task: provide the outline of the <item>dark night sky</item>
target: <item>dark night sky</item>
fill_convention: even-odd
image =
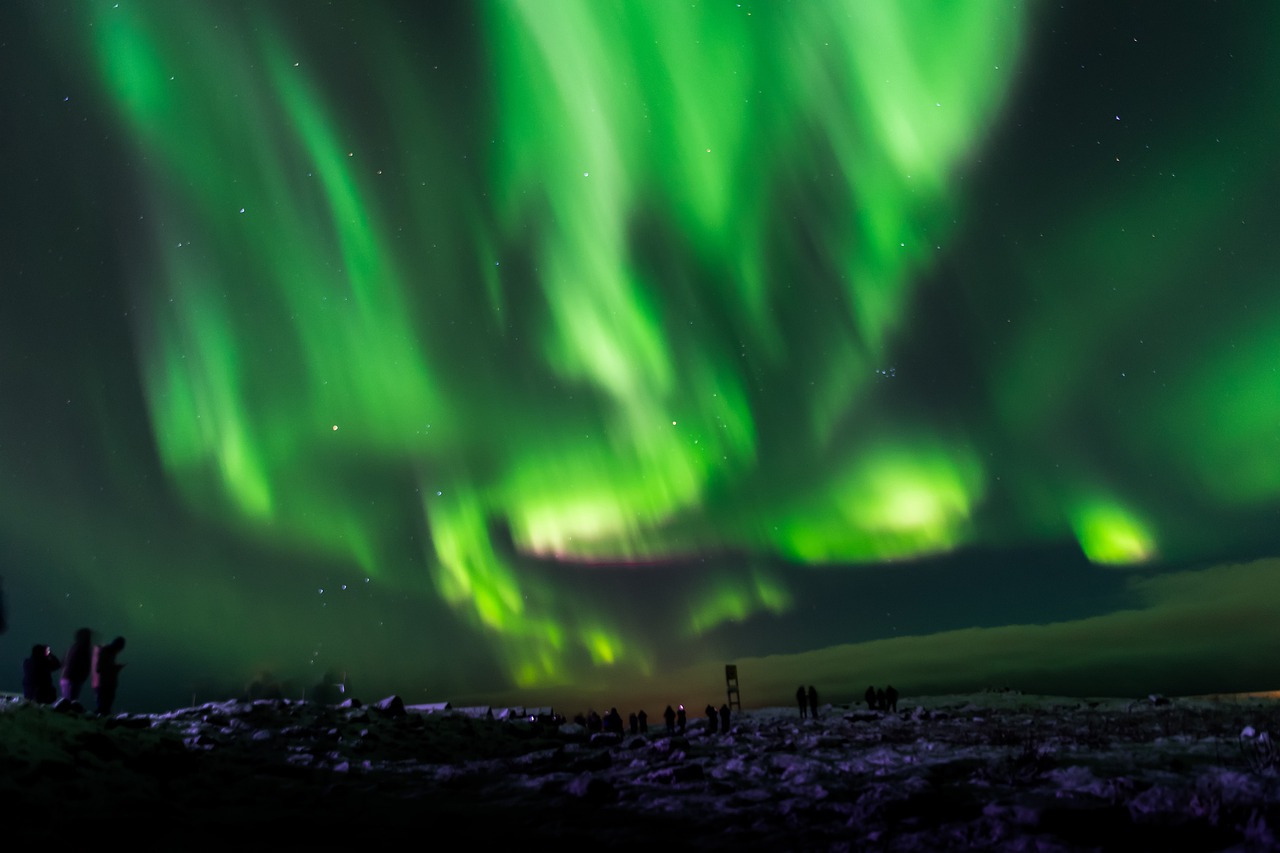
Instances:
[[[266,673],[300,692],[336,672],[367,698],[396,691],[412,701],[697,702],[719,695],[720,666],[738,661],[747,702],[785,702],[796,681],[816,681],[833,700],[889,679],[906,692],[1004,685],[1081,694],[1273,689],[1280,675],[1268,651],[1280,611],[1277,517],[1280,477],[1280,247],[1275,241],[1280,13],[1257,4],[975,3],[498,2],[446,4],[85,2],[61,7],[26,1],[0,9],[4,240],[0,245],[0,559],[10,628],[0,641],[0,689],[17,689],[21,659],[38,640],[61,652],[78,626],[130,638],[120,705],[145,710],[233,692]]]

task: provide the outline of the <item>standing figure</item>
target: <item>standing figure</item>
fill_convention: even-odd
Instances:
[[[708,722],[708,733],[716,733],[719,719],[717,709],[709,703],[705,710]]]
[[[612,707],[605,718],[605,730],[618,735],[623,735],[623,721],[621,716],[616,707]]]
[[[878,710],[887,710],[888,706],[887,695],[884,689],[878,688],[876,691],[876,705]]]
[[[898,709],[897,705],[899,694],[897,690],[890,684],[886,689],[885,694],[886,698],[887,710],[890,710],[896,713]]]
[[[876,691],[874,686],[868,686],[864,696],[866,702],[869,710],[876,710]]]
[[[642,708],[637,715],[641,734],[642,733],[647,733],[648,730],[647,725],[647,714]]]
[[[95,647],[93,659],[93,685],[97,701],[96,710],[99,715],[109,715],[114,702],[119,682],[119,672],[125,665],[117,662],[117,657],[125,646],[125,638],[118,636],[110,643],[104,646]]]
[[[675,726],[676,714],[672,707],[668,705],[663,715],[668,734],[675,734]]]
[[[91,630],[87,628],[77,629],[72,645],[64,657],[60,684],[62,698],[70,702],[78,702],[81,690],[85,681],[89,679],[91,672],[93,651]]]
[[[807,695],[804,686],[802,685],[797,688],[796,695],[797,702],[801,719],[806,718],[808,705],[807,704]]]
[[[630,733],[634,735],[639,733],[639,718],[635,712],[630,712],[628,720]]]
[[[677,729],[680,734],[684,734],[687,726],[687,716],[685,708],[683,704],[679,704],[677,709],[676,722]]]
[[[52,654],[49,646],[42,644],[33,645],[31,657],[23,661],[23,679],[24,697],[40,704],[52,704],[58,696],[53,685],[52,675],[61,665],[58,659]]]
[[[808,693],[807,695],[810,714],[813,719],[817,719],[818,699],[818,694],[815,687],[810,685],[808,689]]]
[[[721,731],[726,734],[729,733],[730,725],[730,709],[727,703],[722,705],[719,711]]]

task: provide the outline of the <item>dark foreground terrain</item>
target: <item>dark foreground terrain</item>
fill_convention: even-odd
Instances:
[[[684,734],[590,735],[577,726],[481,718],[458,712],[422,714],[392,701],[375,706],[341,708],[291,701],[225,702],[157,715],[128,715],[105,719],[13,701],[0,710],[0,784],[8,815],[5,837],[15,843],[116,836],[131,849],[335,847],[412,839],[444,842],[625,849],[966,850],[1265,850],[1277,847],[1273,828],[1280,825],[1280,758],[1269,733],[1280,730],[1280,708],[1268,700],[1082,700],[985,693],[910,701],[896,713],[826,706],[816,720],[800,720],[794,710],[764,709],[740,713],[728,733],[712,733],[696,718]]]

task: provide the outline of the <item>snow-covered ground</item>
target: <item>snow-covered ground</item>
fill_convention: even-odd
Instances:
[[[1280,814],[1280,704],[1269,698],[1087,700],[986,692],[972,695],[902,699],[897,714],[853,707],[821,707],[817,720],[801,720],[795,709],[757,709],[735,714],[729,733],[707,731],[704,719],[694,715],[685,734],[668,735],[661,720],[644,735],[589,734],[576,724],[550,725],[437,708],[404,709],[398,700],[347,708],[292,701],[224,702],[161,714],[100,718],[16,701],[0,705],[0,780],[8,839],[59,841],[78,829],[119,835],[135,849],[357,844],[409,837],[425,840],[460,834],[463,844],[501,842],[533,849],[550,842],[563,849],[601,845],[615,849],[980,850],[1260,850],[1276,848]]]

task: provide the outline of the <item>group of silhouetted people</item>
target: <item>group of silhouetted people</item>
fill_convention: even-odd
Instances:
[[[685,733],[687,726],[687,714],[683,704],[678,704],[678,710],[674,710],[669,704],[665,710],[663,716],[668,734]]]
[[[632,712],[629,716],[629,728],[631,734],[648,733],[647,713],[642,709],[638,712]]]
[[[713,704],[708,703],[705,710],[708,733],[715,733],[719,730],[727,733],[730,727],[731,717],[731,712],[727,703],[716,709]],[[675,710],[669,704],[663,714],[667,734],[683,734],[687,731],[688,722],[687,713],[683,704],[679,704]]]
[[[602,716],[592,708],[586,716],[579,714],[575,716],[574,722],[582,726],[591,734],[606,732],[620,735],[624,733],[622,716],[615,707]],[[642,727],[647,731],[647,716],[642,709],[638,715],[634,712],[630,714],[629,724],[632,733],[636,733]]]
[[[114,703],[119,684],[119,674],[125,664],[118,662],[118,656],[125,646],[125,638],[117,637],[108,644],[96,646],[92,644],[92,631],[82,627],[76,632],[72,645],[61,661],[53,654],[50,646],[42,644],[33,645],[31,657],[25,660],[23,666],[23,686],[25,698],[40,704],[54,704],[59,697],[53,686],[53,674],[61,670],[59,682],[61,699],[68,703],[78,703],[84,683],[89,680],[96,697],[96,712],[101,715],[109,714]]]
[[[869,710],[891,711],[896,713],[899,695],[898,691],[891,685],[884,688],[868,687],[864,695]]]
[[[816,688],[811,684],[806,691],[805,687],[802,685],[797,688],[796,697],[801,719],[805,719],[807,716],[817,720],[818,712],[818,694]]]
[[[616,708],[611,708],[609,712],[602,716],[592,709],[585,716],[580,713],[574,717],[574,722],[583,726],[590,734],[607,733],[624,734],[623,719]],[[683,703],[674,708],[668,705],[663,713],[666,733],[670,735],[686,733],[688,725],[688,715]],[[718,731],[728,732],[730,727],[731,711],[728,705],[724,704],[717,710],[711,703],[706,707],[707,723],[707,732],[714,733]],[[648,733],[648,714],[642,709],[637,712],[630,713],[628,720],[629,732],[634,735]]]
[[[884,688],[868,687],[864,695],[869,710],[891,711],[896,713],[899,694],[894,686],[890,685]],[[795,696],[801,719],[810,718],[817,719],[818,713],[818,694],[816,688],[811,685],[806,689],[804,685],[800,685],[796,690]]]
[[[709,703],[705,711],[707,719],[707,729],[709,733],[716,733],[718,726],[720,731],[728,733],[730,726],[730,719],[731,713],[728,704],[722,704],[718,711],[713,705]]]

